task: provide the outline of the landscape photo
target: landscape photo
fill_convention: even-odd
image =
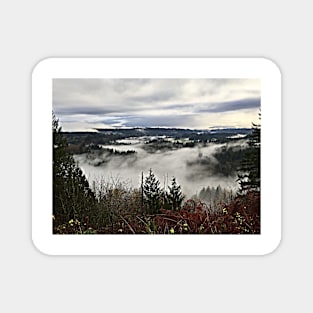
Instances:
[[[236,234],[249,235],[261,233],[260,216],[261,187],[260,168],[261,134],[261,79],[107,79],[54,78],[53,83],[52,129],[53,143],[53,196],[52,233],[58,235],[73,234],[100,235],[105,234],[128,235],[134,234],[169,235],[180,235],[197,234],[201,235]]]

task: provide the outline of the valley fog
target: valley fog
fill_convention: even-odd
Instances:
[[[161,188],[167,189],[171,182],[172,177],[175,177],[183,192],[187,198],[199,193],[202,188],[220,186],[234,191],[238,190],[237,175],[233,172],[227,175],[212,170],[217,167],[219,162],[213,154],[222,149],[233,147],[235,149],[246,146],[246,139],[239,140],[234,143],[194,143],[191,147],[185,146],[174,148],[168,144],[178,140],[171,138],[137,137],[128,139],[116,140],[115,144],[105,145],[101,145],[101,149],[96,150],[89,153],[75,154],[74,158],[85,175],[90,185],[96,184],[100,181],[110,182],[113,181],[118,181],[130,187],[139,188],[141,183],[141,173],[143,172],[144,178],[148,175],[150,167],[159,180]],[[181,144],[188,143],[188,138],[179,140]]]

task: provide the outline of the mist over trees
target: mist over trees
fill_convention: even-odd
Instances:
[[[53,157],[53,234],[216,234],[227,233],[254,234],[260,232],[260,125],[253,124],[253,130],[248,142],[248,148],[244,149],[235,145],[227,145],[215,150],[214,159],[208,158],[199,153],[198,158],[190,161],[190,165],[195,172],[190,176],[191,181],[213,174],[217,171],[222,175],[238,174],[240,193],[236,194],[233,190],[219,186],[203,186],[199,193],[188,199],[182,191],[182,187],[178,178],[172,175],[170,183],[164,181],[163,189],[153,168],[141,173],[141,182],[137,188],[116,177],[105,177],[93,182],[91,186],[73,156],[76,151],[80,153],[87,153],[95,165],[101,166],[102,159],[95,159],[103,155],[107,158],[107,163],[112,158],[119,158],[120,165],[125,160],[136,160],[136,152],[130,149],[124,152],[111,149],[104,149],[97,143],[92,145],[90,141],[78,142],[79,135],[74,135],[75,145],[69,145],[63,133],[58,120],[53,113],[52,119]],[[195,145],[194,141],[181,144],[178,137],[171,146],[167,141],[149,141],[146,146],[150,153],[155,153],[160,150],[185,149],[188,157],[189,149]],[[157,129],[153,131],[161,134],[161,130]],[[89,138],[89,134],[84,134],[85,138]],[[221,136],[222,141],[227,137]],[[125,139],[122,135],[118,139]]]
[[[219,184],[217,187],[211,186],[203,187],[200,191],[198,195],[194,195],[193,198],[197,199],[198,198],[207,203],[209,207],[216,207],[222,206],[229,203],[235,198],[235,194],[233,190],[226,188],[222,188]]]

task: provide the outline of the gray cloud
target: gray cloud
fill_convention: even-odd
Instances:
[[[220,113],[224,112],[240,110],[247,109],[252,109],[259,108],[261,103],[260,98],[252,98],[248,99],[243,99],[224,102],[220,103],[206,104],[208,108],[202,108],[206,105],[201,104],[199,105],[200,109],[199,108],[198,112],[209,112]]]
[[[195,121],[195,117],[192,115],[176,115],[174,116],[169,115],[165,116],[130,116],[125,118],[126,122],[124,124],[125,126],[130,127],[137,127],[135,126],[142,127],[179,127],[179,125],[183,126],[184,127],[188,127],[188,125],[196,125]]]
[[[165,92],[161,92],[149,95],[144,96],[130,97],[129,100],[136,103],[152,103],[169,100],[175,98],[176,94],[172,91],[163,91]]]
[[[111,107],[107,107],[77,106],[57,106],[56,105],[55,114],[63,116],[70,115],[105,115],[110,114],[116,112],[116,109],[110,108]]]
[[[233,123],[235,116],[226,118],[227,114],[238,112],[240,123],[244,126],[250,125],[254,113],[257,117],[257,110],[260,106],[260,81],[256,79],[53,79],[53,109],[57,117],[59,116],[61,122],[81,123],[83,121],[85,125],[99,123],[110,125],[137,126],[188,127],[188,122],[190,127],[199,128],[212,126],[203,118],[203,114],[218,114],[223,113],[223,121],[215,120],[213,124],[224,123]],[[243,115],[239,112],[247,111],[248,108],[251,112]],[[214,119],[222,117],[215,115]]]

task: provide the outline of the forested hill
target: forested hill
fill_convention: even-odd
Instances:
[[[84,141],[84,144],[107,144],[113,141],[133,137],[144,137],[142,136],[151,137],[162,136],[176,138],[188,138],[193,141],[204,142],[208,142],[213,141],[222,143],[236,140],[252,133],[252,128],[222,128],[210,130],[179,129],[177,128],[131,128],[101,129],[97,128],[95,132],[61,132],[64,136],[69,144],[80,144]]]

